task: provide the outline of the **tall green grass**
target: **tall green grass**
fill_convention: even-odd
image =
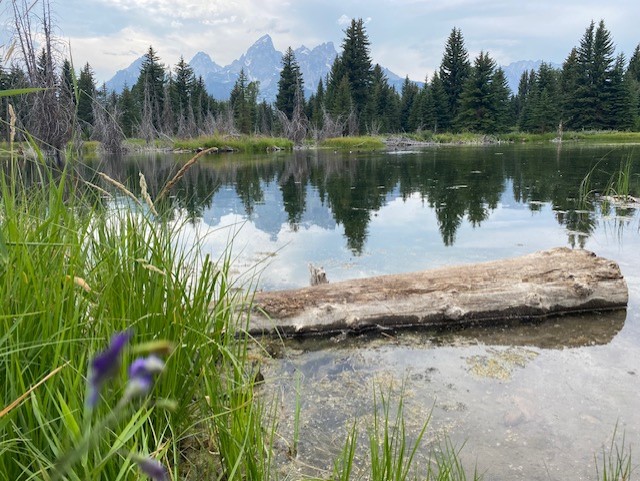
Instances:
[[[632,474],[635,470],[632,465],[631,452],[629,447],[626,443],[625,436],[623,432],[621,439],[618,439],[618,426],[616,425],[608,450],[603,446],[600,460],[595,456],[595,462],[598,481],[630,481],[632,478]]]
[[[101,418],[106,418],[122,396],[125,382],[117,382],[103,390],[101,401],[93,412],[85,406],[87,365],[92,356],[103,349],[114,332],[133,328],[135,343],[167,339],[175,346],[148,402],[131,404],[65,473],[67,480],[139,479],[127,452],[151,454],[170,467],[176,480],[188,467],[184,457],[185,447],[194,440],[211,446],[217,460],[210,475],[227,479],[267,479],[270,460],[262,429],[263,407],[254,397],[251,373],[246,360],[246,342],[237,340],[236,332],[246,321],[236,308],[244,302],[228,282],[228,256],[212,259],[201,255],[198,245],[190,246],[180,238],[180,222],[166,221],[139,209],[106,204],[99,191],[86,187],[67,170],[55,176],[41,159],[36,184],[25,184],[14,162],[0,181],[0,377],[0,463],[0,480],[52,479],[60,460],[79,445]],[[124,354],[123,365],[129,365],[134,355],[131,349]],[[172,400],[173,410],[163,409],[162,399]]]
[[[213,136],[206,136],[190,139],[176,139],[173,146],[177,149],[193,150],[216,147],[221,150],[235,150],[247,153],[263,153],[278,150],[291,150],[293,147],[293,142],[284,138],[273,137],[251,136],[246,135],[238,136],[224,136],[217,135]]]
[[[343,481],[362,478],[374,481],[402,481],[422,479],[428,481],[467,481],[467,475],[460,459],[460,449],[456,449],[448,438],[432,446],[427,446],[424,440],[431,418],[429,413],[418,433],[410,435],[406,428],[404,406],[404,388],[396,400],[392,399],[391,392],[385,394],[374,388],[374,403],[373,422],[367,428],[367,446],[368,460],[365,465],[356,466],[356,456],[358,448],[358,431],[355,423],[349,431],[341,452],[334,464],[332,479]],[[482,479],[475,471],[471,478],[475,481]],[[421,462],[416,461],[421,454]]]
[[[354,137],[341,137],[329,138],[321,142],[319,146],[323,148],[330,148],[338,150],[363,151],[384,149],[385,145],[380,137],[366,136],[356,136]]]

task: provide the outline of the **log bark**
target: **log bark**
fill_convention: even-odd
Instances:
[[[628,305],[628,292],[626,283],[617,264],[588,251],[557,248],[516,258],[469,265],[447,267],[414,273],[391,275],[345,281],[292,290],[256,293],[252,303],[249,330],[251,334],[274,334],[290,336],[355,332],[378,329],[421,327],[435,327],[490,323],[515,319],[536,319],[565,314],[621,309]]]

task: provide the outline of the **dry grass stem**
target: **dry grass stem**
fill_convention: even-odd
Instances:
[[[155,266],[149,263],[144,259],[136,259],[136,262],[141,263],[142,267],[148,270],[159,274],[166,277],[166,273],[162,270]]]
[[[17,118],[13,107],[12,104],[8,104],[9,121],[10,131],[10,140],[9,138],[10,149],[13,144],[15,138],[16,130],[15,126],[16,124]]]
[[[38,382],[1,411],[0,412],[0,419],[10,412],[19,405],[35,390],[41,385],[56,374],[69,363],[68,362],[63,365],[55,369]]]
[[[100,187],[88,181],[84,181],[85,184],[96,190],[104,196],[109,198],[113,197],[111,193]]]
[[[143,173],[139,172],[139,182],[141,190],[141,194],[143,198],[149,207],[152,213],[156,216],[158,216],[158,213],[155,208],[153,201],[148,193],[146,180]]]
[[[90,293],[92,290],[90,286],[88,284],[83,278],[76,276],[74,276],[73,279],[74,284],[79,287],[83,289],[85,292]],[[71,276],[67,276],[68,279],[71,279]]]
[[[198,153],[189,160],[176,174],[171,180],[167,182],[156,198],[156,202],[169,192],[174,186],[186,173],[197,161],[199,158],[209,153],[217,150],[217,147],[212,147],[202,151]]]
[[[141,207],[143,206],[136,196],[132,193],[121,183],[101,172],[100,171],[99,175],[104,181],[112,185],[118,189],[131,199],[137,204]]]

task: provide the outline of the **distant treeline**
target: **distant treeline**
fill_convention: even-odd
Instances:
[[[320,81],[314,94],[307,100],[303,94],[304,80],[292,48],[283,55],[277,98],[274,104],[258,101],[260,85],[241,72],[227,101],[217,101],[206,92],[204,82],[182,58],[171,72],[167,69],[152,46],[146,54],[137,81],[119,94],[97,87],[91,66],[87,63],[77,74],[68,59],[58,60],[48,42],[40,53],[22,50],[10,67],[0,69],[0,89],[47,87],[45,93],[2,99],[3,103],[12,102],[22,126],[48,145],[59,147],[73,137],[100,140],[108,150],[118,150],[124,138],[194,137],[202,135],[243,133],[287,137],[299,143],[309,138],[315,140],[344,135],[413,132],[471,132],[491,134],[514,130],[537,133],[567,130],[640,130],[640,44],[628,62],[622,53],[616,55],[613,40],[603,21],[590,23],[577,47],[573,48],[559,70],[544,62],[537,71],[524,72],[515,96],[508,88],[504,73],[486,51],[470,61],[461,30],[454,27],[448,38],[440,67],[422,88],[407,78],[400,92],[391,87],[379,64],[373,65],[370,56],[370,44],[362,19],[354,20],[345,31],[342,49],[326,78]],[[17,45],[33,45],[21,38]],[[3,136],[7,137],[7,125],[2,124]]]

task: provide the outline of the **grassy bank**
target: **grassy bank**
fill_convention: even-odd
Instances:
[[[354,137],[341,137],[329,138],[319,143],[318,147],[323,148],[345,151],[363,151],[380,150],[386,148],[382,138],[375,136],[356,136]]]
[[[269,448],[263,435],[261,403],[253,400],[253,379],[246,363],[246,342],[233,335],[245,320],[234,308],[239,302],[227,281],[227,262],[201,257],[197,246],[181,248],[180,224],[154,218],[146,207],[117,209],[105,204],[101,191],[63,173],[55,174],[43,165],[36,167],[47,188],[26,186],[12,165],[7,169],[17,174],[2,178],[0,249],[0,376],[4,380],[0,392],[0,480],[47,479],[93,480],[140,479],[132,452],[158,460],[173,471],[172,479],[188,478],[193,467],[181,462],[187,450],[206,445],[213,450],[210,472],[228,479],[268,479]],[[130,382],[122,368],[113,373],[115,378],[104,385],[94,409],[87,405],[88,367],[96,354],[104,350],[115,333],[130,330],[133,335],[122,356],[122,367],[133,362],[136,347],[148,342],[169,341],[174,348],[164,354],[166,365],[149,395],[126,401]],[[113,188],[109,183],[101,183],[103,189]]]
[[[291,150],[293,147],[293,142],[283,138],[273,137],[251,136],[208,136],[189,139],[179,139],[174,141],[174,149],[194,151],[198,149],[216,147],[222,151],[231,150],[249,153],[262,153],[280,150]]]
[[[406,135],[407,138],[417,141],[441,144],[480,145],[500,142],[521,143],[533,143],[550,142],[557,138],[557,132],[549,132],[540,134],[520,132],[513,132],[487,135],[466,132],[460,133],[443,133],[435,134],[430,131],[422,131],[422,132]],[[563,133],[562,142],[581,142],[599,144],[640,144],[640,132],[594,131],[582,131],[576,132],[568,131]]]

